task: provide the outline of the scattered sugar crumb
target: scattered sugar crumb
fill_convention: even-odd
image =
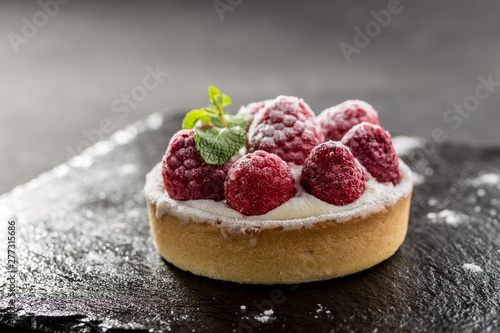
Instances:
[[[477,212],[481,212],[482,208],[479,206],[477,206],[473,209]]]
[[[420,185],[424,183],[425,181],[424,177],[421,175],[414,172],[412,172],[412,178],[415,186],[416,185]]]
[[[240,308],[242,310],[246,310],[246,306],[245,305],[241,305]]]
[[[475,196],[470,196],[466,198],[466,202],[472,205],[476,203],[477,203],[477,197]]]
[[[477,178],[468,181],[474,186],[481,186],[485,185],[490,186],[495,186],[500,189],[500,175],[491,173],[487,173],[489,174],[484,174]]]
[[[273,318],[274,311],[271,309],[267,310],[265,310],[262,314],[254,316],[254,319],[262,323],[269,323]]]
[[[116,132],[111,136],[111,138],[116,144],[120,145],[124,145],[130,142],[137,137],[138,133],[139,135],[137,128],[133,126],[128,126]]]
[[[439,223],[444,223],[455,226],[459,224],[464,221],[464,219],[462,215],[456,212],[446,209],[438,213],[432,212],[427,214],[427,218],[432,222],[436,223],[441,222]]]
[[[124,229],[128,226],[127,225],[126,223],[114,223],[110,225],[110,228],[113,229]]]
[[[147,125],[148,129],[153,130],[155,130],[161,128],[165,120],[163,114],[159,112],[157,112],[148,116],[144,121]]]
[[[118,145],[122,145],[131,142],[138,134],[143,132],[157,129],[161,127],[164,121],[164,115],[158,112],[147,117],[146,119],[138,121],[129,126],[112,134],[108,140],[101,141],[84,150],[81,154],[73,157],[66,163],[49,171],[47,174],[55,175],[56,177],[63,176],[69,172],[69,168],[87,168],[91,166],[97,156],[105,155],[114,149]],[[43,174],[37,178],[39,182],[44,179]]]
[[[316,313],[319,314],[324,312],[324,313],[328,315],[329,314],[331,314],[331,311],[325,308],[322,304],[318,303],[318,308],[316,309]],[[318,315],[315,315],[314,318],[318,318]]]
[[[401,156],[407,155],[417,148],[422,146],[424,142],[421,138],[404,136],[397,136],[392,139],[394,147],[398,155]]]
[[[483,184],[495,185],[500,183],[500,175],[494,174],[485,174],[480,177],[476,180]]]
[[[90,167],[93,163],[93,159],[91,157],[84,155],[79,155],[72,158],[68,161],[68,165],[74,168],[86,168]]]
[[[137,218],[142,216],[142,211],[136,208],[136,209],[131,210],[126,213],[127,217],[133,218]]]
[[[485,196],[486,193],[484,189],[479,189],[477,190],[477,194],[480,198],[481,197]]]
[[[466,270],[467,271],[476,273],[477,272],[482,272],[483,270],[482,268],[474,264],[467,263],[462,265],[462,269]]]
[[[130,164],[126,164],[119,168],[118,172],[120,176],[125,176],[133,174],[137,172],[139,167],[134,164],[128,163]]]
[[[437,202],[437,200],[435,199],[430,199],[428,202],[429,205],[432,206],[436,206]]]
[[[53,174],[55,178],[59,178],[63,177],[69,173],[70,167],[66,164],[61,164],[53,169]]]
[[[86,260],[87,264],[94,265],[100,265],[105,263],[105,261],[102,255],[99,254],[94,251],[89,251],[85,257],[85,262]]]

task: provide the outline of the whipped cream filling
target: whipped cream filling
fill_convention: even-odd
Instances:
[[[244,232],[250,230],[280,228],[290,230],[311,227],[315,223],[327,220],[333,220],[339,223],[347,222],[353,218],[367,216],[383,210],[388,206],[393,205],[402,198],[409,195],[413,186],[411,169],[400,159],[399,166],[402,172],[400,182],[395,186],[391,183],[379,183],[372,176],[368,174],[365,191],[362,196],[352,203],[344,206],[336,206],[323,201],[306,192],[300,185],[301,167],[291,167],[296,182],[297,192],[296,196],[268,213],[256,216],[245,216],[228,206],[225,200],[217,202],[210,200],[196,200],[180,201],[170,198],[163,185],[162,172],[162,162],[158,163],[146,176],[146,182],[144,190],[145,195],[151,204],[156,205],[156,214],[159,219],[166,213],[186,222],[191,221],[198,223],[212,223],[233,232]]]

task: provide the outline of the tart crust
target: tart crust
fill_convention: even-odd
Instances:
[[[311,227],[289,230],[285,230],[281,227],[266,229],[253,229],[238,233],[230,232],[219,221],[207,220],[204,224],[190,220],[184,221],[168,213],[158,218],[156,212],[156,205],[147,199],[151,231],[157,250],[164,259],[179,268],[200,275],[221,280],[252,284],[287,284],[323,280],[349,275],[369,268],[391,257],[404,241],[407,231],[412,190],[407,195],[402,197],[393,205],[386,206],[378,212],[362,217],[356,217],[346,222],[340,223],[334,220],[317,221]]]

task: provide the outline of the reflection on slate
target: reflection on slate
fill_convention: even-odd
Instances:
[[[500,149],[484,149],[450,144],[434,147],[428,142],[413,138],[399,137],[395,139],[402,157],[413,167],[416,177],[408,236],[401,249],[390,259],[369,270],[340,279],[292,286],[253,286],[222,282],[196,276],[178,269],[167,263],[157,254],[150,236],[145,200],[142,193],[145,175],[161,158],[172,134],[180,128],[181,116],[163,120],[161,115],[156,114],[117,133],[108,141],[99,144],[79,157],[0,198],[1,211],[17,222],[17,283],[15,299],[11,303],[3,287],[0,305],[0,323],[6,326],[52,331],[93,332],[121,330],[152,331],[255,331],[309,331],[337,329],[343,331],[408,331],[419,332],[442,331],[494,331],[500,329],[500,223],[498,219],[500,208]],[[6,267],[2,263],[1,286],[6,287]]]

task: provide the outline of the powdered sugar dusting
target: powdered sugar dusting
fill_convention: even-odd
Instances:
[[[258,102],[254,102],[249,104],[245,106],[241,106],[238,112],[236,113],[239,115],[247,115],[253,118],[257,112],[261,109],[268,103],[272,101],[272,99],[267,99],[269,100],[265,100]]]
[[[485,186],[491,187],[495,187],[495,186],[500,189],[500,174],[488,173],[484,174],[477,178],[468,180],[468,184],[469,183],[474,186],[478,187]]]
[[[274,311],[271,309],[267,310],[266,310],[261,314],[254,316],[254,319],[262,323],[268,323],[272,320],[274,319]]]
[[[424,176],[421,175],[417,173],[413,172],[413,177],[414,185],[420,185],[424,183],[425,181],[425,180]]]
[[[427,217],[431,222],[436,223],[445,223],[449,225],[456,226],[464,222],[465,220],[465,215],[446,209],[438,213],[432,212],[427,214]]]
[[[345,134],[354,126],[362,122],[367,122],[378,125],[378,114],[369,103],[359,100],[347,100],[342,103],[326,109],[319,114],[317,118],[326,140],[340,141]]]
[[[343,136],[342,141],[342,142],[346,142],[352,140],[354,136],[362,137],[366,137],[368,135],[368,131],[364,125],[370,123],[364,122],[363,122],[354,126]]]
[[[165,120],[163,113],[157,112],[152,114],[143,120],[138,121],[128,126],[122,130],[116,132],[107,140],[101,141],[86,149],[79,155],[73,157],[68,161],[48,171],[41,174],[27,183],[18,186],[12,190],[14,196],[19,195],[24,192],[50,182],[55,178],[62,177],[66,175],[73,169],[87,168],[91,166],[97,157],[107,154],[118,146],[131,142],[139,133],[155,130],[161,127]],[[7,193],[0,195],[0,197],[7,194]],[[125,171],[130,171],[130,169]]]
[[[304,161],[311,150],[317,145],[323,141],[323,136],[315,118],[314,114],[308,105],[301,99],[290,96],[279,96],[274,100],[269,102],[261,109],[257,112],[248,132],[248,144],[249,152],[261,150],[276,154],[286,162],[291,162],[301,165]]]
[[[147,175],[144,192],[150,203],[156,204],[158,219],[165,214],[172,215],[182,220],[200,223],[206,222],[215,224],[226,229],[230,232],[240,233],[250,230],[281,228],[291,230],[312,227],[315,223],[327,220],[334,220],[340,223],[348,221],[355,217],[361,217],[381,211],[388,205],[392,205],[402,198],[410,195],[413,186],[411,172],[404,162],[400,161],[402,176],[399,184],[395,186],[391,183],[379,183],[370,176],[367,181],[365,192],[359,199],[349,205],[341,206],[335,206],[322,201],[300,189],[294,197],[275,209],[263,215],[247,217],[232,209],[223,201],[215,202],[211,200],[201,200],[179,201],[171,199],[164,189],[161,173],[161,162]],[[293,173],[296,179],[299,178],[300,173],[294,169]]]
[[[479,266],[478,266],[474,264],[466,263],[462,265],[462,269],[466,270],[467,271],[475,273],[483,272],[483,269]]]
[[[414,150],[424,145],[424,140],[420,138],[416,137],[402,136],[397,136],[392,138],[394,148],[395,148],[396,152],[399,156],[403,156],[408,155]]]

